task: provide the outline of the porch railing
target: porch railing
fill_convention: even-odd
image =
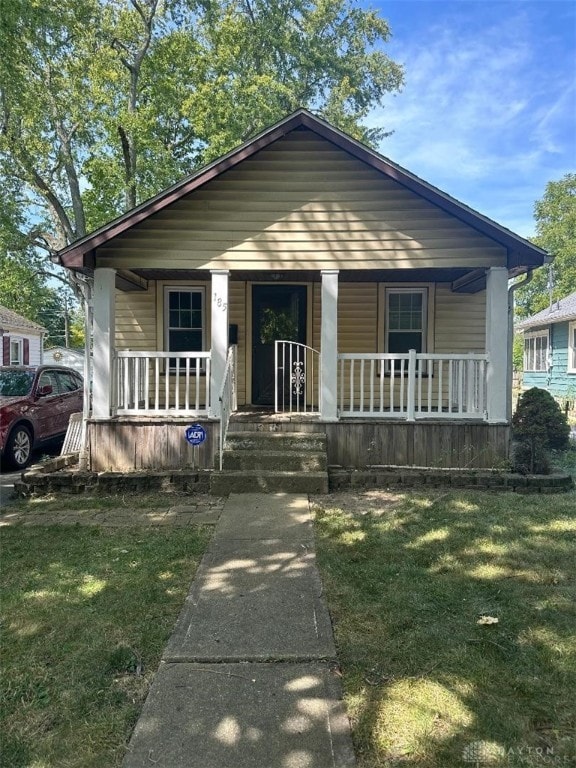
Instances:
[[[114,364],[115,410],[118,415],[199,415],[208,415],[210,403],[209,397],[210,387],[210,352],[168,352],[119,350],[116,354]]]
[[[319,412],[319,397],[320,357],[318,351],[304,344],[285,340],[277,340],[275,344],[275,412],[280,413],[308,413]]]
[[[463,419],[486,419],[486,378],[488,357],[481,354],[437,354],[417,353],[413,350],[405,354],[338,354],[339,416],[347,417],[403,418],[409,420],[430,418]]]
[[[229,422],[231,414],[237,410],[236,371],[237,347],[234,345],[229,347],[225,369],[222,384],[219,395],[220,409],[219,459],[219,467],[221,471],[223,467],[223,452],[227,434]]]

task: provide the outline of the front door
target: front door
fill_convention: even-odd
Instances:
[[[252,301],[252,403],[256,405],[269,406],[274,405],[275,369],[275,340],[286,340],[306,344],[306,321],[307,287],[299,285],[253,285]]]

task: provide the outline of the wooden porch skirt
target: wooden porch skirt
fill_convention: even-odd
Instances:
[[[470,468],[497,468],[503,466],[509,456],[510,426],[467,422],[425,421],[410,423],[404,421],[344,420],[334,423],[299,421],[296,416],[290,421],[253,421],[231,422],[229,431],[267,430],[272,427],[275,431],[326,432],[329,464],[360,469],[374,465]],[[201,446],[192,447],[185,440],[185,428],[194,422],[190,420],[159,421],[124,417],[108,421],[91,421],[88,426],[90,468],[94,471],[129,471],[151,469],[177,470],[190,467],[204,469],[214,468],[218,449],[219,422],[206,419],[198,419],[207,432],[207,439]]]

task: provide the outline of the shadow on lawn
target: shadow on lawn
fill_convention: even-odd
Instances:
[[[554,497],[518,496],[510,494],[411,494],[405,497],[367,492],[359,497],[343,494],[323,503],[318,516],[319,559],[330,601],[357,752],[362,766],[447,768],[483,764],[514,766],[576,765],[576,685],[575,494]],[[492,627],[476,624],[483,614],[499,619]]]
[[[3,677],[0,695],[2,765],[18,768],[34,765],[111,766],[120,764],[127,738],[139,712],[147,687],[210,534],[204,529],[145,531],[141,529],[104,530],[96,527],[55,526],[37,527],[14,526],[2,529]]]

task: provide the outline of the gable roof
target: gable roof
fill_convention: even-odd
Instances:
[[[47,329],[40,325],[5,307],[0,306],[0,326],[4,331],[11,330],[9,331],[16,330],[24,332],[31,332],[37,335],[39,335],[47,330]]]
[[[71,269],[90,270],[95,266],[95,250],[118,235],[182,198],[291,132],[300,128],[309,129],[373,168],[477,230],[507,249],[507,266],[511,274],[520,274],[543,264],[548,259],[548,254],[530,242],[450,196],[316,116],[304,109],[300,109],[228,153],[98,229],[61,250],[55,257],[58,262]]]
[[[552,303],[550,307],[539,312],[516,325],[516,330],[526,330],[532,327],[557,323],[572,320],[576,320],[576,292],[575,292],[560,300]]]

